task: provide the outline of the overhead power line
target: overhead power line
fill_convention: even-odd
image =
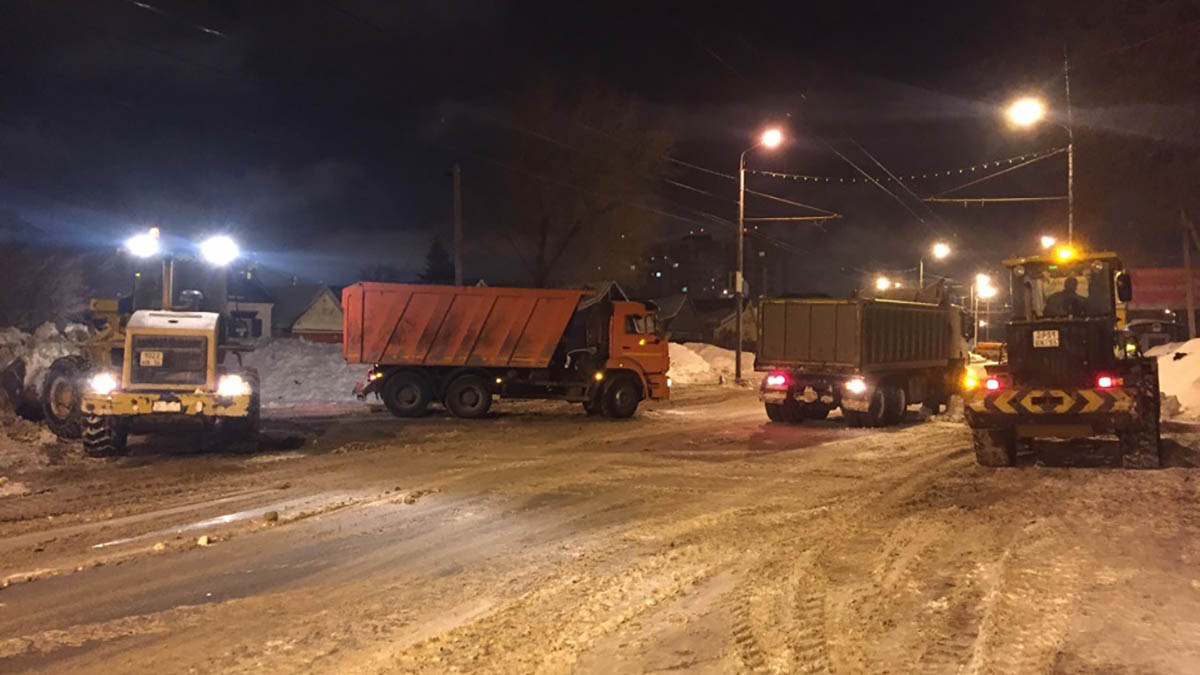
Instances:
[[[982,169],[997,168],[1030,159],[1063,151],[1066,147],[1055,147],[1000,159],[990,160],[967,166],[946,169],[924,170],[897,175],[897,178],[908,180],[930,179],[955,175],[968,175]],[[858,177],[834,176],[790,173],[747,168],[748,173],[783,179],[805,182],[824,183],[870,183],[867,179]]]

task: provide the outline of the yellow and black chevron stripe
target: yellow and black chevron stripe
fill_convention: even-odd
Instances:
[[[995,392],[977,391],[968,396],[967,404],[970,409],[978,413],[989,414],[1020,415],[1110,413],[1128,412],[1132,410],[1135,393],[1131,390],[1119,389],[1009,389]]]

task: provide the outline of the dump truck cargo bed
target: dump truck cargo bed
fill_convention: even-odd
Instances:
[[[930,304],[879,299],[774,299],[763,301],[760,308],[759,343],[755,366],[756,370],[788,369],[867,373],[884,370],[921,369],[943,365],[955,357],[956,329],[947,316],[951,308]]]
[[[443,286],[361,282],[343,289],[343,356],[348,362],[385,365],[543,368],[549,363],[581,299],[593,293],[586,290],[536,289]]]

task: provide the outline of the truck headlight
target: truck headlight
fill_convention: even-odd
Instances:
[[[239,375],[235,374],[229,374],[221,377],[218,382],[217,391],[217,395],[223,397],[232,397],[244,395],[251,393],[250,385]]]
[[[853,394],[861,394],[865,392],[867,388],[865,381],[861,378],[854,378],[847,381],[845,385],[846,390]]]
[[[106,372],[101,372],[92,376],[89,382],[89,388],[94,393],[102,395],[106,395],[111,393],[118,388],[119,384],[118,380],[112,373]]]

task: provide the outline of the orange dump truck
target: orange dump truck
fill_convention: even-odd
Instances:
[[[581,402],[588,413],[618,418],[631,417],[642,399],[668,399],[668,345],[651,306],[585,290],[464,287],[360,282],[343,290],[343,355],[347,362],[373,365],[366,383],[356,390],[361,399],[376,394],[395,416],[406,417],[420,415],[436,400],[457,417],[476,418],[486,415],[494,397],[553,399]]]

